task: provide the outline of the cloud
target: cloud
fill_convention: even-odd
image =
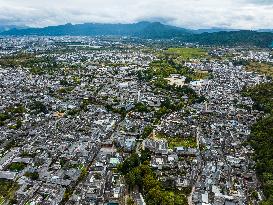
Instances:
[[[244,2],[249,3],[250,3],[262,5],[272,5],[273,3],[273,1],[271,0],[247,0]]]
[[[39,27],[62,24],[70,22],[73,23],[96,22],[103,23],[128,23],[137,22],[143,20],[156,21],[177,26],[189,28],[208,28],[212,27],[235,28],[248,29],[269,28],[273,28],[273,1],[269,0],[177,0],[83,0],[7,0],[0,0],[0,21],[3,24],[10,24],[32,26]]]

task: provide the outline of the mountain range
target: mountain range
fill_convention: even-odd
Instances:
[[[207,29],[191,30],[173,26],[167,25],[157,22],[148,22],[144,21],[144,22],[129,24],[101,24],[97,23],[69,24],[54,26],[50,26],[42,28],[14,28],[0,32],[0,35],[26,36],[27,35],[50,36],[60,36],[64,35],[79,36],[107,36],[111,35],[118,36],[128,36],[149,39],[177,39],[185,42],[202,44],[207,45],[219,45],[238,46],[242,45],[247,46],[272,47],[273,43],[273,30],[260,30],[254,31],[229,29],[229,30],[218,28]]]
[[[6,31],[8,31],[12,29],[24,29],[28,27],[25,26],[21,26],[11,25],[1,24],[1,21],[0,23],[0,33]]]

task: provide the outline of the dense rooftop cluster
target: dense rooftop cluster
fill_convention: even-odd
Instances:
[[[270,81],[268,77],[246,70],[245,61],[272,63],[272,56],[269,51],[251,51],[241,48],[177,48],[164,51],[157,46],[152,48],[150,40],[140,43],[121,38],[59,37],[13,37],[0,39],[0,204],[178,204],[212,204],[216,205],[255,204],[265,199],[255,172],[255,163],[252,158],[253,149],[246,143],[250,134],[251,126],[263,115],[262,111],[256,110],[252,99],[241,94],[242,90],[251,86]]]

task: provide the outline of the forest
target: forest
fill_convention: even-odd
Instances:
[[[254,159],[256,162],[256,171],[259,178],[261,182],[264,195],[266,199],[260,204],[265,205],[273,205],[273,82],[258,85],[250,88],[244,91],[244,95],[252,98],[255,102],[254,107],[259,110],[264,111],[266,115],[262,118],[257,121],[257,123],[252,126],[251,133],[249,140],[249,144],[252,146],[255,151]]]

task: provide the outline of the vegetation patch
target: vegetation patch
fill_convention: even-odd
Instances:
[[[150,125],[146,125],[148,126],[145,126],[142,134],[142,138],[145,139],[152,133],[153,129],[154,128]]]
[[[259,109],[264,111],[267,113],[266,117],[259,119],[257,123],[252,126],[251,133],[249,140],[249,144],[252,146],[255,151],[254,159],[256,162],[256,171],[259,178],[262,184],[263,192],[266,198],[261,204],[264,205],[268,205],[273,204],[273,82],[269,83],[261,84],[244,91],[244,95],[249,96],[255,101],[255,106]]]
[[[148,106],[146,104],[139,102],[140,103],[136,103],[134,108],[133,111],[140,112],[147,112],[145,113],[150,112],[150,110]]]
[[[6,150],[10,150],[12,148],[20,146],[20,144],[17,140],[13,139],[9,141],[8,141],[4,147],[5,152]]]
[[[5,112],[0,113],[0,126],[4,126],[6,123],[7,125],[7,121],[15,121],[15,124],[8,127],[11,129],[19,129],[21,127],[22,123],[23,122],[19,119],[24,115],[22,114],[26,113],[26,109],[23,105],[19,104],[16,105],[8,107],[3,111]]]
[[[0,202],[3,202],[7,200],[10,200],[14,198],[14,194],[15,192],[19,187],[20,186],[16,183],[10,180],[0,179]]]
[[[30,105],[30,109],[34,111],[34,113],[38,114],[39,113],[46,113],[48,112],[47,107],[43,102],[39,101],[36,101],[36,100]]]
[[[27,158],[34,158],[36,155],[36,153],[30,153],[26,151],[23,151],[20,155],[20,157]]]
[[[273,77],[273,64],[271,63],[266,63],[254,62],[250,62],[246,65],[246,69],[247,71],[256,72],[260,74],[266,74],[264,75],[269,76]]]
[[[22,162],[13,162],[7,166],[6,169],[12,171],[18,172],[23,170],[26,166],[26,164]]]
[[[57,63],[55,59],[52,57],[40,57],[33,54],[25,53],[18,53],[20,54],[11,55],[0,58],[0,65],[4,67],[11,67],[15,68],[18,67],[29,68],[29,71],[33,74],[37,75],[48,74],[53,74],[57,69],[62,67],[63,65]]]
[[[197,48],[169,48],[166,52],[167,55],[173,55],[178,56],[180,60],[184,60],[197,59],[201,58],[208,57],[208,53],[203,49]]]
[[[146,151],[142,151],[141,157],[134,153],[121,164],[118,167],[118,171],[122,173],[124,176],[130,192],[135,189],[137,189],[143,194],[145,201],[147,205],[160,205],[164,204],[173,205],[186,205],[187,201],[186,194],[181,192],[165,190],[161,183],[157,178],[155,172],[148,165],[147,161],[149,155],[145,154]]]
[[[190,103],[198,97],[194,90],[186,85],[191,81],[198,80],[210,78],[212,77],[210,72],[206,71],[201,71],[184,66],[185,60],[192,58],[199,58],[208,56],[207,52],[201,49],[193,48],[171,48],[166,51],[159,53],[159,60],[154,61],[150,63],[149,68],[143,71],[138,71],[137,75],[139,80],[143,81],[142,80],[150,82],[154,85],[155,89],[159,90],[158,92],[164,91],[175,94],[180,97],[187,95],[190,99]],[[185,76],[185,84],[181,83],[178,85],[174,84],[170,85],[168,78],[170,78],[171,74],[176,74],[181,76],[182,80]]]
[[[26,171],[25,176],[33,180],[38,180],[39,179],[39,175],[38,172],[27,172]]]
[[[259,110],[262,111],[269,112],[273,112],[273,82],[269,83],[264,83],[244,90],[243,93],[244,96],[248,96],[252,98],[255,104],[254,103],[254,108]]]
[[[164,135],[166,134],[158,133],[156,134],[156,138],[162,139],[166,139],[168,143],[168,147],[172,149],[174,149],[176,147],[180,147],[195,148],[197,147],[197,142],[195,138],[193,137],[185,137],[173,136],[175,137]]]

